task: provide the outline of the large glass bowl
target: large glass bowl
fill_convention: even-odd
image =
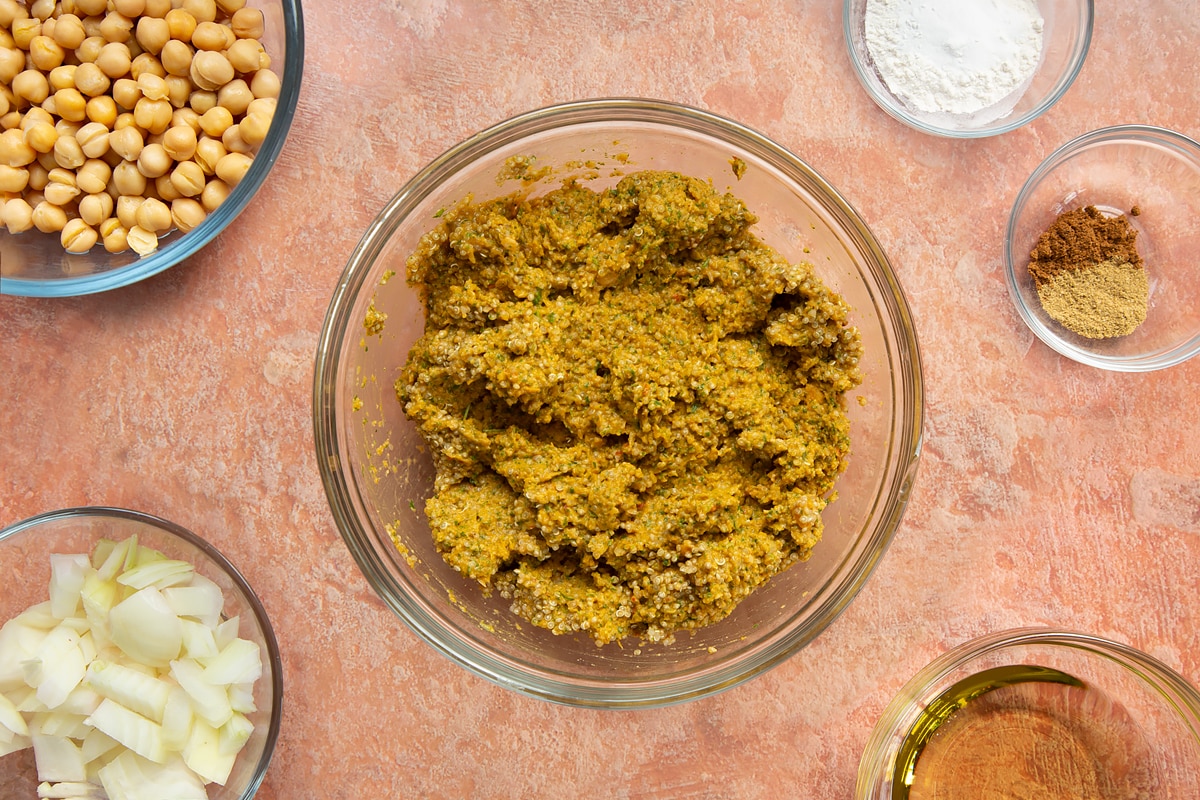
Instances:
[[[578,102],[537,110],[498,124],[451,149],[414,177],[383,209],[355,249],[333,295],[317,352],[314,393],[315,438],[321,474],[339,530],[370,584],[384,601],[427,642],[471,671],[519,692],[564,703],[610,707],[652,706],[699,697],[739,683],[783,661],[818,635],[852,599],[888,546],[907,500],[918,458],[922,426],[922,383],[917,343],[907,303],[883,251],[860,218],[831,186],[796,156],[740,124],[694,109],[653,101],[622,99]],[[488,598],[441,560],[422,511],[435,475],[430,457],[394,395],[393,383],[424,323],[420,297],[404,280],[406,259],[440,212],[471,193],[477,202],[518,190],[519,182],[496,180],[503,164],[512,156],[535,156],[538,167],[556,167],[556,173],[539,191],[556,187],[566,174],[576,174],[594,188],[613,185],[619,173],[643,168],[673,170],[711,180],[717,189],[735,192],[759,218],[757,234],[792,261],[811,260],[819,276],[848,301],[865,346],[864,381],[849,403],[852,445],[849,467],[837,485],[839,497],[824,513],[825,533],[810,559],[773,578],[719,624],[678,636],[675,643],[597,647],[587,636],[555,636],[516,617],[498,595]],[[388,316],[381,335],[365,338],[364,320],[369,306]],[[744,176],[735,177],[731,159],[745,162]]]
[[[932,743],[938,732],[929,737],[930,718],[944,716],[955,697],[966,703],[986,701],[994,708],[1017,709],[1016,720],[1032,720],[1028,727],[1010,720],[1006,739],[1039,742],[1026,751],[1060,755],[1083,751],[1091,756],[1083,763],[1056,761],[1050,771],[1077,780],[1114,781],[1125,786],[1102,793],[1069,794],[1063,785],[1060,796],[1190,798],[1200,797],[1200,692],[1164,663],[1131,647],[1089,634],[1048,628],[1023,628],[997,632],[955,647],[920,670],[891,700],[872,732],[860,764],[854,800],[905,800],[915,775],[922,773],[921,752],[912,746],[914,739]],[[1013,745],[1004,759],[983,759],[979,752],[962,753],[962,770],[967,762],[1000,785],[1011,776],[1013,766],[1022,763],[1011,755],[1024,749]],[[1003,699],[990,700],[985,692],[974,697],[962,687],[978,693],[980,673],[1003,676],[1012,683],[994,690]],[[945,734],[953,752],[962,752],[965,739]],[[1037,667],[1049,681],[1033,682],[1029,668]],[[1002,796],[1051,796],[1027,791]],[[1053,718],[1054,726],[1037,721]]]
[[[239,617],[239,637],[259,644],[264,672],[254,686],[255,711],[246,716],[255,726],[225,785],[211,784],[207,787],[209,800],[251,800],[266,774],[280,730],[283,694],[281,657],[277,641],[263,605],[239,571],[209,543],[175,523],[138,511],[101,507],[83,507],[51,511],[0,529],[0,625],[31,606],[47,599],[52,554],[90,554],[100,538],[121,541],[136,533],[139,543],[161,552],[168,557],[190,562],[198,573],[220,585],[225,598],[224,618]],[[0,757],[0,798],[37,797],[37,774],[31,749]]]
[[[1092,367],[1121,372],[1146,372],[1178,365],[1200,353],[1200,173],[1200,143],[1182,134],[1153,126],[1121,125],[1088,132],[1060,146],[1032,173],[1016,197],[1007,226],[1004,245],[1004,269],[1009,292],[1023,321],[1042,342],[1062,355]],[[1124,215],[1137,233],[1136,245],[1150,280],[1146,320],[1129,335],[1102,339],[1084,338],[1057,322],[1043,308],[1029,270],[1030,255],[1038,240],[1060,213],[1092,205],[1107,216]]]
[[[892,90],[882,76],[868,46],[865,25],[867,7],[870,0],[843,0],[843,28],[850,61],[863,87],[880,108],[894,118],[922,132],[952,138],[977,138],[1002,134],[1016,129],[1032,121],[1050,109],[1070,88],[1082,68],[1090,45],[1094,15],[1093,0],[1035,0],[1044,23],[1041,55],[1036,70],[1028,82],[994,105],[971,114],[958,114],[926,111]]]
[[[245,5],[262,10],[264,17],[264,35],[262,41],[272,60],[271,67],[282,79],[278,103],[268,134],[259,148],[250,169],[221,205],[186,235],[175,231],[161,238],[158,250],[142,258],[132,251],[116,254],[108,253],[100,243],[85,254],[65,254],[57,234],[43,234],[35,229],[13,236],[0,224],[0,294],[51,297],[84,295],[119,288],[153,276],[189,258],[210,242],[246,208],[265,180],[279,156],[290,129],[299,96],[304,58],[304,34],[301,0],[249,0]]]

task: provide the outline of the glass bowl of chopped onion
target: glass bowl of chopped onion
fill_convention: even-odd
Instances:
[[[860,761],[854,800],[925,800],[936,797],[1179,798],[1200,796],[1200,692],[1173,667],[1128,645],[1079,631],[1031,627],[998,631],[960,644],[931,661],[902,686],[880,715]]]
[[[1147,372],[1177,365],[1200,353],[1200,276],[1195,267],[1200,255],[1200,143],[1177,132],[1146,125],[1121,125],[1088,132],[1058,147],[1033,172],[1016,196],[1005,233],[1004,266],[1008,289],[1020,317],[1038,339],[1059,354],[1091,367],[1120,372]],[[1070,232],[1082,228],[1082,237]]]
[[[416,634],[461,667],[519,693],[571,705],[614,708],[657,706],[697,698],[737,685],[792,657],[827,627],[856,595],[892,540],[908,499],[921,444],[923,397],[919,352],[908,304],[885,254],[862,220],[834,188],[795,155],[753,130],[705,111],[655,100],[621,98],[580,101],[531,111],[479,132],[442,155],[411,179],[368,227],[335,289],[318,346],[314,386],[314,430],[321,475],[339,532],[374,590]],[[710,495],[711,485],[644,493],[636,503],[619,500],[621,520],[594,538],[588,552],[541,543],[546,527],[512,528],[531,554],[487,557],[485,541],[447,544],[446,496],[436,492],[434,456],[426,440],[397,397],[397,379],[426,322],[422,293],[406,280],[407,262],[427,234],[461,216],[474,203],[530,201],[562,219],[531,222],[522,237],[548,235],[573,248],[561,224],[592,224],[553,198],[602,196],[620,204],[627,188],[641,186],[643,211],[600,227],[594,245],[631,253],[658,240],[654,219],[672,225],[674,195],[655,194],[662,187],[685,185],[705,208],[737,209],[737,197],[754,219],[753,234],[779,254],[774,268],[814,275],[840,298],[861,340],[861,384],[834,401],[844,412],[851,450],[832,491],[799,510],[789,531],[824,529],[810,551],[754,589],[726,616],[705,615],[708,596],[745,589],[738,576],[766,562],[738,549],[738,525],[722,533],[718,521],[742,513]],[[591,362],[565,363],[566,348],[542,336],[564,337],[588,347],[567,321],[607,313],[602,305],[579,311],[585,296],[614,299],[637,278],[630,272],[593,283],[580,272],[577,293],[558,287],[522,293],[522,314],[535,314],[556,332],[517,336],[512,351],[544,353],[577,380],[594,382],[602,408],[625,396],[658,420],[652,386],[666,386],[677,362],[664,351],[616,344]],[[569,433],[571,422],[539,424],[530,416],[528,429],[544,449],[529,464],[578,456],[580,465],[563,464],[559,482],[549,484],[544,514],[572,514],[571,492],[593,509],[605,502],[579,470],[582,463],[613,463],[597,486],[615,480],[614,497],[637,489],[620,482],[654,459],[623,447],[634,440],[612,428],[606,437]],[[732,261],[716,260],[704,286],[661,296],[660,317],[616,319],[597,335],[638,336],[639,326],[702,305],[713,311],[751,281]],[[529,506],[485,468],[452,485],[470,495],[482,485],[510,499],[493,503],[476,494],[457,508],[460,520],[487,538],[511,509]],[[631,518],[647,519],[664,497],[677,499],[680,514],[666,522],[665,551],[635,556],[646,580],[634,588],[612,571],[625,567]],[[474,425],[489,444],[524,435],[492,396],[433,412],[451,428]],[[715,423],[700,382],[661,391],[669,409]],[[657,325],[662,347],[684,347],[697,335],[685,326]],[[637,621],[685,607],[701,609],[673,630]],[[687,585],[701,565],[723,582],[705,597]],[[815,294],[806,312],[780,296],[769,314],[823,315]],[[463,299],[510,283],[477,277],[462,284]],[[492,587],[471,570],[476,547],[496,573]],[[573,390],[563,396],[586,416],[592,395]],[[636,598],[589,613],[591,598]],[[486,240],[465,232],[462,259]],[[659,367],[636,367],[634,361],[657,358]],[[424,241],[436,249],[440,233]]]
[[[139,511],[86,506],[45,513],[0,529],[0,671],[0,797],[116,797],[191,800],[249,800],[258,790],[270,762],[281,724],[282,684],[280,652],[266,612],[243,576],[220,552],[195,534],[175,524]]]
[[[889,115],[921,132],[952,138],[979,138],[1013,131],[1044,114],[1066,93],[1082,69],[1090,44],[1094,15],[1093,0],[1002,0],[986,3],[930,3],[913,0],[843,0],[843,31],[851,64],[866,93]]]
[[[84,295],[122,287],[157,274],[187,259],[213,240],[249,206],[278,158],[292,123],[301,84],[304,42],[301,0],[223,0],[176,8],[169,2],[113,3],[83,0],[70,15],[54,4],[0,3],[0,253],[0,293],[44,297]],[[3,54],[20,55],[44,28],[51,34],[37,37],[39,57],[30,71]],[[25,7],[54,14],[46,21],[30,16]],[[117,12],[116,7],[143,8],[130,19]]]

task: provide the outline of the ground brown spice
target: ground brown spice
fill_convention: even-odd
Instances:
[[[1062,271],[1086,268],[1110,260],[1128,263],[1139,268],[1144,264],[1136,248],[1137,233],[1124,216],[1107,217],[1094,206],[1087,206],[1060,214],[1053,223],[1041,236],[1031,254],[1029,272],[1039,287]]]

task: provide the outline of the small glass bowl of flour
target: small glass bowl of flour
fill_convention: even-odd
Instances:
[[[1067,91],[1083,65],[1090,43],[1093,20],[1093,0],[845,0],[843,13],[844,31],[851,61],[862,84],[877,104],[893,117],[921,131],[942,136],[965,138],[990,136],[1013,130],[1043,114]]]

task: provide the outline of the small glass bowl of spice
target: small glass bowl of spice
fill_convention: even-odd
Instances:
[[[1090,44],[1093,21],[1092,0],[844,0],[842,25],[851,62],[868,95],[890,116],[920,131],[945,137],[971,138],[995,135],[1019,128],[1044,113],[1069,89],[1081,69]]]
[[[1200,205],[1200,144],[1187,137],[1165,129],[1127,124],[1087,133],[1061,146],[1035,170],[1018,195],[1008,222],[1004,255],[1008,286],[1021,317],[1037,337],[1057,352],[1079,362],[1112,371],[1139,372],[1155,370],[1181,363],[1200,351]]]
[[[1133,800],[1137,798],[1192,798],[1200,796],[1200,693],[1171,667],[1131,647],[1085,633],[1039,628],[1026,628],[997,632],[962,644],[932,661],[903,686],[881,714],[860,761],[855,800],[930,800],[934,798],[1079,798],[1083,800]]]

